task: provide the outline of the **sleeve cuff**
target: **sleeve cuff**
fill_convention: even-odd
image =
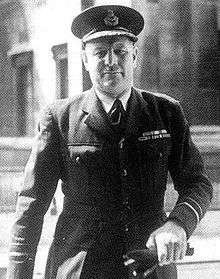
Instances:
[[[9,259],[9,264],[7,270],[7,279],[11,279],[15,278],[20,279],[24,278],[27,279],[31,279],[33,278],[34,264],[34,260],[31,258],[26,258],[26,260],[22,261],[14,259]]]
[[[185,229],[187,235],[187,239],[191,236],[195,229],[199,221],[199,216],[197,212],[191,205],[186,202],[184,202],[176,205],[168,217],[167,221],[168,220],[173,220],[175,223],[175,221],[181,226]]]

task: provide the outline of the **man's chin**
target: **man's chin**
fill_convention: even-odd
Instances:
[[[115,97],[119,96],[122,92],[123,90],[120,86],[114,85],[110,84],[112,85],[107,85],[97,88],[106,95],[110,96],[115,98]]]
[[[113,83],[109,84],[105,84],[103,87],[103,90],[106,92],[113,93],[117,93],[115,92],[120,91],[120,87],[116,84],[111,84]]]
[[[119,85],[119,80],[116,78],[112,79],[106,79],[103,83],[103,87],[107,88],[105,89],[109,88],[109,89],[118,87]]]
[[[122,87],[124,82],[122,78],[120,77],[122,76],[115,76],[112,78],[107,78],[102,81],[103,88],[104,86],[106,89],[109,88],[109,90]]]

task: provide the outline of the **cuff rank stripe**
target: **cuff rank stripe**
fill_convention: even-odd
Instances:
[[[199,223],[200,219],[199,213],[197,211],[192,205],[187,202],[181,202],[183,203],[179,203],[177,206],[185,205],[191,209],[195,214],[196,215],[197,223]]]
[[[199,212],[197,213],[201,213],[199,214],[200,216],[200,220],[204,214],[203,215],[203,211],[201,207],[198,202],[193,199],[194,198],[189,197],[186,199],[193,203],[192,205],[196,207],[194,208]]]

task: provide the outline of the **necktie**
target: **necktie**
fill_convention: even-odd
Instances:
[[[109,118],[112,125],[118,132],[123,132],[125,128],[126,120],[126,113],[120,100],[118,99],[117,98],[114,102],[112,107],[110,111],[109,112]]]

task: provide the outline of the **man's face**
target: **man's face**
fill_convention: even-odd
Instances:
[[[106,95],[114,97],[119,97],[125,92],[131,89],[131,87],[133,84],[133,70],[136,65],[137,49],[133,44],[134,43],[124,36],[112,36],[110,37],[104,37],[96,39],[86,43],[85,49],[83,53],[83,59],[86,69],[89,71],[90,77],[94,87],[101,92]]]

